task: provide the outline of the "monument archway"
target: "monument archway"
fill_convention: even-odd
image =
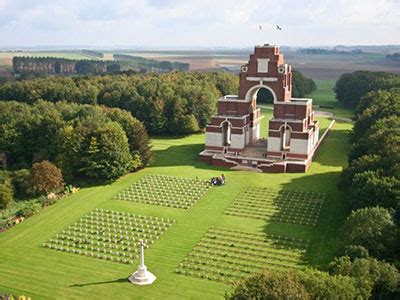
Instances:
[[[282,151],[285,150],[289,150],[291,141],[292,129],[289,125],[282,125],[280,128],[280,146]]]
[[[274,100],[274,97],[271,91],[263,87],[259,88],[255,96],[256,96],[256,104],[273,104]]]
[[[230,122],[226,121],[225,121],[221,124],[222,130],[222,142],[224,146],[230,146],[231,142],[231,128],[232,126]]]
[[[254,86],[247,91],[245,98],[246,101],[252,101],[253,99],[257,99],[258,92],[262,89],[264,89],[268,91],[272,96],[273,98],[273,102],[275,102],[277,101],[277,97],[275,91],[267,85],[260,84],[255,86]]]

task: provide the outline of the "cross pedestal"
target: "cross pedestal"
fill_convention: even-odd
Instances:
[[[144,263],[144,245],[142,240],[140,240],[140,263],[136,272],[133,273],[128,279],[131,283],[141,285],[146,285],[151,284],[156,280],[156,276],[147,270],[147,268]]]

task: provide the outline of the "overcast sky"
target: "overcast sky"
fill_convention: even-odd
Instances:
[[[236,47],[246,47],[262,43],[272,43],[295,46],[325,45],[388,44],[400,44],[400,0],[282,0],[278,1],[266,0],[108,0],[0,0],[0,46],[73,45],[106,46],[187,47],[213,47],[217,46]],[[283,27],[282,31],[276,30],[276,23]]]

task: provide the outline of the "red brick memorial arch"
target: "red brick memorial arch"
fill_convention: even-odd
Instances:
[[[305,172],[308,168],[318,143],[319,125],[314,119],[314,113],[312,109],[312,99],[298,98],[292,98],[292,77],[291,66],[286,64],[278,46],[263,45],[255,47],[254,53],[250,54],[248,63],[241,67],[238,95],[226,95],[218,100],[218,111],[206,128],[206,135],[205,150],[200,153],[200,159],[211,164],[232,167],[243,165],[254,167],[266,172]],[[261,114],[256,102],[257,94],[261,88],[265,88],[272,94],[274,106],[273,117],[269,122],[268,140],[260,139],[260,126]]]

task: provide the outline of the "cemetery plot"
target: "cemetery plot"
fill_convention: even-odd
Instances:
[[[201,278],[226,282],[232,282],[265,268],[276,270],[281,270],[289,268],[301,268],[305,267],[306,262],[304,257],[309,241],[270,234],[254,233],[224,228],[212,227],[180,264],[175,273]]]
[[[208,181],[189,178],[184,178],[162,175],[151,174],[144,177],[117,195],[116,199],[143,203],[177,208],[188,209],[198,201],[207,191],[211,186]]]
[[[263,219],[268,218],[273,221],[311,226],[315,226],[326,195],[322,193],[318,193],[290,190],[275,190],[267,188],[247,188],[238,195],[224,213],[236,216]]]
[[[147,248],[162,236],[175,221],[167,219],[108,210],[96,209],[83,217],[78,221],[61,232],[47,242],[42,245],[48,248],[71,253],[128,264],[132,264],[134,260],[138,258],[139,252],[138,243],[142,239]]]

